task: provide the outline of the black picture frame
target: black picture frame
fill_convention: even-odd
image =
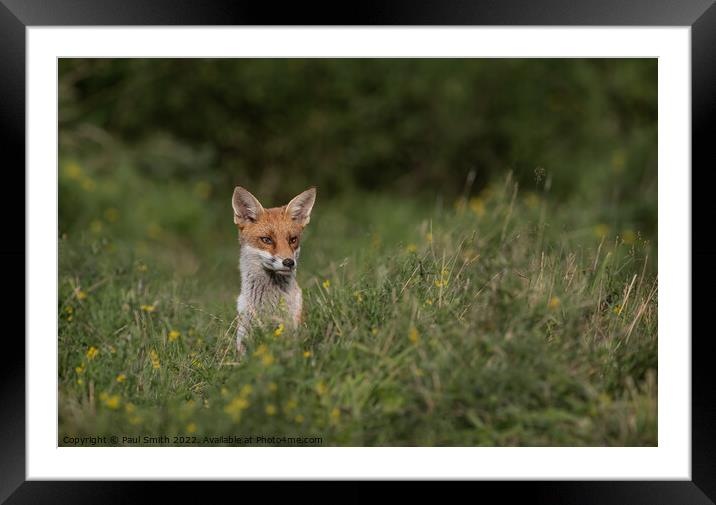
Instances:
[[[707,240],[713,213],[705,198],[696,199],[700,190],[706,198],[713,175],[712,133],[716,117],[716,7],[713,0],[542,0],[538,2],[523,0],[482,1],[477,0],[366,2],[349,9],[339,2],[331,5],[296,3],[278,8],[275,4],[226,0],[119,0],[0,0],[0,150],[6,189],[24,187],[25,145],[26,28],[34,26],[145,25],[392,25],[677,26],[691,27],[692,131],[692,273],[692,315],[706,314],[716,300],[713,284],[716,279],[716,248]],[[710,371],[714,347],[711,331],[698,331],[692,320],[692,481],[538,481],[469,483],[484,492],[499,493],[502,498],[523,498],[540,503],[594,503],[667,504],[714,503],[716,499],[716,392]],[[26,481],[25,398],[25,344],[17,332],[4,332],[3,364],[0,368],[0,503],[115,502],[135,502],[146,496],[150,486],[182,497],[182,501],[204,500],[207,494],[189,483]],[[6,191],[1,201],[5,239],[0,246],[6,284],[27,273],[14,265],[25,264],[25,220],[17,219],[18,209],[25,209],[25,191]],[[383,492],[381,483],[351,483],[352,492],[341,491],[341,501],[350,496],[356,499]],[[210,483],[214,491],[240,490],[242,494],[252,487],[247,483]],[[422,483],[412,483],[406,491],[413,495],[430,496]],[[295,482],[285,491],[299,496],[306,486]],[[10,297],[16,305],[26,300],[13,291]],[[690,335],[668,335],[672,338],[688,339]]]

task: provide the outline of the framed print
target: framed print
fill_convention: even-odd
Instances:
[[[74,502],[139,495],[147,488],[135,480],[467,480],[502,493],[552,502],[712,503],[716,495],[709,334],[692,329],[692,305],[706,309],[714,295],[692,293],[692,276],[705,288],[713,277],[711,246],[691,246],[694,230],[709,230],[710,209],[693,206],[692,188],[704,189],[714,108],[716,8],[709,2],[594,4],[442,4],[431,9],[368,8],[349,20],[339,13],[276,12],[234,4],[163,4],[68,2],[49,9],[41,3],[4,0],[0,7],[4,150],[8,168],[24,166],[25,203],[6,201],[6,222],[19,227],[16,208],[25,208],[24,242],[7,239],[2,253],[8,265],[25,261],[25,342],[8,351],[3,377],[2,499],[12,504],[48,500],[59,492]]]

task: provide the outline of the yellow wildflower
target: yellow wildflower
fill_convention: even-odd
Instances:
[[[305,358],[310,358],[312,356],[312,352],[310,351],[304,351],[303,356]]]
[[[448,280],[449,274],[449,270],[445,268],[443,268],[440,273],[440,277],[434,281],[435,286],[439,288],[447,286],[449,282]]]
[[[237,397],[229,404],[238,409],[243,410],[249,407],[249,403],[245,398]]]
[[[137,266],[137,270],[141,272],[146,272],[148,269],[147,265],[143,263],[139,263]]]
[[[254,353],[253,352],[254,356],[261,356],[265,355],[268,351],[268,347],[264,344],[260,344]]]
[[[374,327],[371,329],[371,333],[373,336],[377,336],[379,332],[378,328]]]
[[[472,197],[469,202],[470,209],[479,217],[484,216],[485,212],[485,204],[482,198],[478,197]]]
[[[150,359],[153,369],[158,369],[162,366],[161,365],[158,353],[153,349],[149,351],[149,355]]]
[[[242,398],[248,397],[251,393],[253,389],[251,385],[247,384],[242,387],[239,394]]]
[[[95,358],[99,351],[96,347],[92,346],[86,351],[86,356],[89,360],[93,360]]]
[[[557,296],[553,296],[549,301],[548,305],[550,309],[557,309],[560,305],[560,300]]]
[[[127,413],[131,414],[131,413],[135,412],[136,408],[135,405],[130,402],[125,405],[125,409]]]
[[[275,337],[280,337],[284,330],[284,324],[282,323],[280,323],[278,327],[275,329],[274,334]]]
[[[636,233],[632,230],[624,230],[622,233],[622,241],[626,244],[630,245],[634,243],[636,239]]]
[[[333,408],[330,414],[330,418],[332,423],[338,423],[341,414],[339,409],[337,408]]]
[[[285,406],[285,411],[288,413],[295,409],[297,406],[297,401],[294,399],[292,399],[288,401]]]
[[[430,232],[426,234],[426,240],[428,243],[432,243],[433,241],[433,234]]]
[[[273,382],[271,382],[268,386],[268,388],[270,392],[276,392],[278,388],[277,384]]]
[[[117,375],[116,380],[118,383],[122,383],[126,381],[127,376],[124,374],[121,373]]]
[[[78,300],[83,300],[87,298],[87,293],[79,289],[77,289],[75,294]]]
[[[322,381],[318,383],[317,383],[315,387],[316,392],[321,396],[322,396],[327,393],[328,389],[327,385]]]
[[[114,410],[118,408],[120,403],[120,396],[116,394],[111,396],[105,394],[101,399],[106,407]]]
[[[358,304],[362,303],[363,299],[362,295],[359,290],[354,292],[354,297],[356,301]]]
[[[176,341],[181,334],[179,331],[175,330],[171,330],[168,334],[168,340],[171,342]]]
[[[64,166],[64,171],[67,176],[72,179],[79,179],[82,174],[82,170],[80,166],[75,162],[69,162]]]
[[[533,209],[537,208],[539,206],[540,202],[540,197],[536,194],[532,192],[529,192],[525,197],[525,203],[528,208]]]
[[[433,304],[433,300],[431,299],[427,299],[425,302],[426,305],[431,305]]]
[[[82,363],[80,365],[75,368],[76,373],[79,375],[83,374],[85,371],[85,365],[86,364]]]
[[[324,288],[324,289],[328,290],[330,286],[331,285],[330,280],[327,279],[323,281],[322,285]]]
[[[409,331],[409,335],[408,336],[411,343],[416,344],[419,342],[419,334],[418,330],[414,327],[411,327]]]
[[[224,407],[224,411],[235,421],[237,422],[240,420],[242,411],[248,408],[249,403],[246,399],[239,396],[234,398],[233,400]]]
[[[406,250],[409,253],[413,253],[417,251],[417,245],[413,243],[411,243],[407,245]]]
[[[613,312],[618,315],[620,315],[623,309],[621,305],[615,305]]]
[[[269,366],[275,362],[274,358],[272,354],[268,353],[269,354],[265,354],[262,358],[262,364],[265,366]]]
[[[593,231],[594,235],[598,238],[604,238],[609,232],[609,226],[603,223],[601,223],[594,226]]]
[[[195,433],[197,430],[197,426],[194,422],[190,422],[186,427],[185,429],[187,433]]]
[[[295,417],[294,419],[296,423],[303,423],[304,419],[304,416],[300,414],[296,416]]]
[[[79,385],[83,385],[84,383],[83,379],[77,379],[76,383]]]
[[[267,415],[272,416],[276,414],[277,410],[275,406],[276,405],[270,404],[266,406],[265,411]]]
[[[149,313],[154,312],[156,309],[157,308],[153,305],[141,305],[140,308],[143,311]]]

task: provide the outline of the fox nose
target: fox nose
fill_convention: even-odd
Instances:
[[[283,265],[290,268],[294,266],[295,264],[294,260],[289,258],[283,260]]]

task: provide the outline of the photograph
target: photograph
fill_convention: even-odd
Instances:
[[[77,58],[57,58],[58,222],[57,336],[58,446],[447,447],[658,447],[658,309],[658,58]]]

